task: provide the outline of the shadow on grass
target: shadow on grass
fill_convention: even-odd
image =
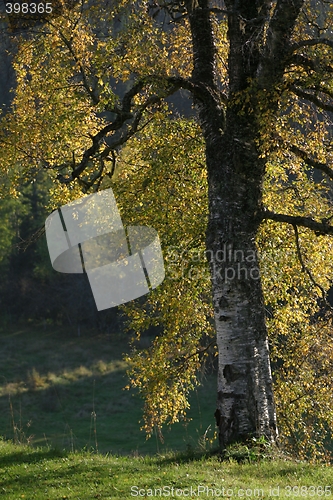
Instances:
[[[213,457],[219,459],[220,453],[218,448],[215,448],[208,451],[206,450],[202,451],[193,449],[189,447],[187,451],[183,452],[170,452],[164,455],[160,454],[154,455],[153,459],[155,463],[161,466],[175,464],[184,464],[194,462],[204,461]]]
[[[279,481],[294,478],[308,477],[320,469],[309,463],[298,463],[280,458],[276,459],[263,459],[256,462],[238,463],[234,460],[227,460],[221,461],[218,448],[208,450],[189,450],[183,453],[175,452],[170,452],[164,455],[137,457],[120,457],[83,451],[74,453],[55,449],[31,449],[23,446],[21,451],[19,445],[11,445],[9,441],[3,441],[0,450],[0,478],[0,487],[6,491],[14,487],[27,491],[29,487],[46,488],[53,488],[59,485],[82,484],[84,488],[88,483],[103,488],[104,481],[110,489],[110,471],[120,485],[125,477],[123,487],[127,486],[128,478],[141,477],[145,474],[151,475],[162,469],[172,471],[175,465],[193,465],[193,470],[200,470],[207,463],[208,470],[223,470],[230,480],[237,480],[241,476],[258,478],[262,481]]]
[[[50,460],[58,458],[65,458],[69,455],[69,451],[64,450],[52,449],[40,449],[42,450],[35,449],[27,450],[27,448],[23,448],[22,451],[18,451],[2,454],[0,456],[0,467],[15,465],[28,464],[33,464],[47,460]]]

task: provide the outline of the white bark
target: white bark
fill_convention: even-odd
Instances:
[[[277,434],[276,415],[273,396],[272,377],[270,367],[268,341],[264,318],[264,307],[262,297],[260,279],[257,268],[258,262],[252,259],[255,254],[251,252],[251,261],[242,260],[243,251],[239,250],[237,258],[237,252],[232,252],[233,262],[220,262],[216,259],[213,268],[213,294],[219,356],[218,389],[217,410],[216,415],[220,433],[220,443],[222,448],[233,441],[245,439],[251,436],[259,437],[264,436],[270,441],[275,441]]]

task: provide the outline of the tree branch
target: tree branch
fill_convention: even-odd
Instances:
[[[314,61],[306,57],[302,54],[293,54],[289,61],[289,64],[292,65],[302,66],[303,68],[307,68],[312,70],[315,71],[317,70],[317,66]]]
[[[316,235],[333,235],[333,226],[329,225],[328,222],[329,219],[324,219],[320,222],[318,222],[313,219],[309,217],[297,216],[293,216],[285,214],[276,213],[271,211],[267,209],[264,209],[262,215],[262,219],[265,220],[269,219],[278,222],[290,224],[294,227],[296,226],[300,227],[304,227],[314,231]]]
[[[267,30],[266,42],[259,66],[258,71],[258,80],[261,87],[269,87],[281,80],[290,54],[290,50],[289,41],[298,16],[306,0],[293,0],[292,2],[288,0],[277,0],[276,6]]]
[[[98,152],[102,142],[110,132],[115,132],[119,131],[120,135],[114,137],[111,146],[109,143],[106,149],[107,155],[111,149],[115,149],[123,144],[133,136],[137,131],[143,115],[147,108],[160,102],[162,98],[166,97],[172,94],[182,87],[195,92],[204,92],[191,82],[180,78],[163,78],[155,75],[138,80],[133,86],[123,97],[121,106],[107,110],[114,112],[116,116],[115,120],[104,127],[95,135],[91,136],[92,146],[85,151],[79,164],[73,167],[71,175],[66,177],[61,174],[56,178],[61,182],[67,184],[78,178],[88,166],[89,162]],[[134,111],[132,111],[133,103],[133,98],[139,94],[144,88],[157,82],[164,81],[165,87],[160,94],[154,94],[148,97],[145,102]],[[125,125],[128,120],[131,120],[131,124]],[[86,188],[91,187],[88,181]]]
[[[318,73],[321,72],[333,73],[333,67],[328,65],[320,67],[320,63],[318,60],[314,60],[307,57],[302,54],[293,54],[289,61],[290,64],[298,65],[312,70]]]
[[[73,49],[71,41],[70,41],[65,37],[61,31],[59,31],[60,36],[64,43],[68,49],[74,60],[78,66],[82,77],[83,86],[88,93],[94,105],[97,105],[99,102],[99,98],[96,94],[94,90],[89,85],[87,76],[85,70],[83,66],[77,57]]]
[[[206,352],[212,347],[210,346],[216,345],[216,341],[214,338],[214,340],[210,342],[207,346],[203,347],[201,347],[201,346],[192,353],[187,355],[181,355],[174,358],[173,357],[174,363],[177,365],[172,368],[173,373],[172,378],[177,377],[184,369],[188,363],[190,359],[196,356],[201,355]]]
[[[199,99],[204,101],[213,100],[220,105],[227,100],[227,96],[220,92],[215,96],[211,90],[203,85],[198,85],[191,81],[178,77],[165,77],[157,75],[150,75],[139,80],[134,84],[130,90],[125,93],[120,106],[106,109],[116,115],[115,120],[104,127],[95,135],[91,136],[92,146],[85,151],[79,164],[73,167],[71,175],[66,176],[59,174],[57,178],[60,182],[67,184],[79,178],[88,165],[90,160],[95,157],[99,150],[102,142],[110,132],[115,132],[119,131],[120,135],[114,136],[112,144],[108,143],[108,147],[105,150],[107,155],[112,150],[122,145],[135,134],[138,130],[140,122],[145,111],[149,107],[160,102],[162,99],[171,95],[181,88],[189,91]],[[157,84],[162,90],[148,97],[145,102],[134,111],[132,111],[134,98],[147,87]],[[125,125],[129,120],[131,120],[131,124]],[[91,187],[88,181],[86,188]]]
[[[314,46],[319,44],[323,44],[333,48],[333,40],[332,40],[325,38],[315,38],[317,39],[312,39],[302,40],[291,45],[290,48],[290,53],[294,52],[300,48],[308,46]]]
[[[80,164],[75,168],[73,170],[71,176],[65,177],[60,174],[56,178],[61,182],[67,184],[79,177],[86,168],[91,160],[99,150],[102,141],[110,131],[120,130],[127,120],[130,114],[126,113],[124,114],[119,114],[115,122],[107,125],[94,136],[92,136],[92,146],[85,151],[82,157]],[[138,109],[134,116],[131,124],[120,136],[113,141],[112,146],[108,146],[108,153],[111,149],[115,149],[123,144],[131,138],[136,133],[141,119],[144,112],[149,106],[160,102],[160,98],[154,95],[148,98],[144,104]]]
[[[330,90],[326,88],[321,85],[313,85],[313,87],[308,87],[308,90],[312,90],[316,92],[318,92],[322,94],[326,94],[328,96],[333,100],[333,92]],[[332,70],[333,72],[333,67]]]
[[[315,82],[312,86],[308,86],[308,82],[302,80],[302,78],[299,78],[295,80],[293,84],[292,83],[287,87],[292,90],[293,85],[297,88],[305,87],[307,91],[316,93],[317,94],[322,94],[332,99],[333,101],[333,91],[325,87],[321,84],[315,84]],[[333,69],[332,67],[332,71],[333,73]]]
[[[326,163],[322,163],[315,160],[309,156],[308,155],[305,151],[294,145],[288,145],[288,149],[294,153],[294,154],[300,158],[307,164],[316,169],[321,171],[326,174],[329,178],[333,180],[333,169],[329,167]]]
[[[298,228],[296,224],[292,227],[294,228],[296,245],[297,252],[298,258],[302,268],[302,272],[306,272],[306,273],[309,277],[313,285],[320,289],[322,296],[323,299],[326,300],[326,296],[327,294],[323,287],[316,282],[312,275],[311,271],[306,267],[303,259],[301,250],[300,246]]]
[[[295,94],[303,99],[307,100],[315,104],[316,106],[325,111],[333,112],[333,105],[324,102],[315,95],[305,91],[299,88],[294,85],[290,85],[289,87],[292,91]],[[333,67],[332,70],[333,72]]]

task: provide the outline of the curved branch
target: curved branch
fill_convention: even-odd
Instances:
[[[289,84],[291,85],[287,87],[292,90],[292,86],[294,85],[299,87],[303,87],[307,89],[307,91],[314,92],[318,94],[323,94],[329,97],[333,100],[333,91],[327,88],[320,84],[313,84],[312,86],[308,86],[306,81],[305,83],[302,79],[298,79],[294,81],[294,84]],[[332,67],[332,71],[333,73],[333,69]]]
[[[325,94],[328,96],[333,99],[333,92],[330,90],[326,88],[321,85],[313,85],[313,87],[309,87],[308,90],[312,90],[320,93]],[[333,72],[333,67],[332,70]]]
[[[312,39],[302,40],[291,45],[290,48],[290,52],[294,52],[300,48],[307,46],[314,46],[319,44],[323,44],[333,48],[333,40],[332,40],[325,38],[315,38],[317,39]]]
[[[301,66],[304,68],[310,69],[314,71],[318,69],[316,64],[313,60],[308,58],[301,54],[292,54],[294,55],[290,58],[289,63],[291,65]]]
[[[67,184],[78,178],[88,166],[89,162],[99,151],[102,142],[110,132],[120,132],[112,138],[112,144],[108,144],[107,152],[122,145],[138,131],[140,122],[145,111],[150,106],[160,103],[162,99],[171,95],[181,88],[186,89],[203,101],[212,100],[217,101],[221,104],[226,97],[221,92],[217,95],[213,95],[209,88],[207,88],[202,85],[197,85],[191,81],[178,77],[164,77],[156,75],[150,75],[139,80],[126,92],[122,99],[121,105],[108,109],[108,111],[113,112],[116,116],[115,120],[104,127],[95,135],[91,136],[92,146],[84,151],[81,161],[77,166],[73,166],[71,175],[66,177],[61,174],[56,178],[61,182]],[[158,83],[160,88],[159,92],[148,97],[143,104],[133,111],[133,98],[148,87]]]
[[[320,222],[318,222],[313,219],[309,217],[297,216],[293,216],[285,214],[276,213],[271,211],[267,209],[264,209],[262,215],[262,220],[272,220],[276,222],[286,223],[293,226],[304,227],[314,231],[316,235],[333,235],[333,227],[328,223],[329,219],[324,219]]]
[[[91,147],[86,150],[83,155],[80,164],[75,168],[73,170],[70,176],[66,177],[60,174],[56,178],[61,182],[67,184],[79,177],[89,164],[89,162],[99,150],[102,141],[110,131],[120,130],[121,128],[130,117],[133,117],[131,125],[117,138],[113,141],[112,146],[109,146],[108,150],[117,148],[123,144],[135,134],[137,130],[141,119],[144,112],[149,106],[160,102],[160,98],[154,95],[147,99],[145,103],[138,109],[134,116],[128,113],[120,113],[114,123],[109,124],[99,131],[96,135],[91,137],[93,143]]]
[[[333,71],[333,67],[328,65],[322,66],[320,65],[320,61],[311,59],[307,57],[302,54],[293,54],[291,58],[289,60],[289,64],[294,65],[302,66],[302,67],[310,69],[318,73],[319,72],[323,72],[332,73]]]
[[[329,167],[326,163],[322,163],[315,160],[309,156],[308,155],[305,151],[294,145],[289,145],[288,148],[291,151],[297,156],[302,159],[305,163],[314,168],[321,171],[326,174],[329,178],[333,180],[333,169]]]
[[[315,95],[305,91],[299,88],[294,85],[290,85],[289,87],[292,91],[295,94],[303,99],[307,100],[315,104],[316,106],[325,111],[333,112],[333,105],[324,102]],[[332,70],[333,72],[333,67]]]
[[[298,258],[302,268],[302,272],[304,272],[309,276],[310,280],[314,286],[316,286],[321,291],[322,297],[325,301],[327,295],[324,289],[321,285],[317,283],[313,277],[311,272],[307,267],[304,262],[302,254],[299,240],[299,236],[297,224],[293,226],[295,234],[296,247]]]

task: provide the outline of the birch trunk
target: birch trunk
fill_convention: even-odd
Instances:
[[[262,186],[266,166],[258,149],[263,124],[269,127],[264,110],[277,109],[278,98],[274,90],[281,81],[288,56],[288,45],[295,21],[303,4],[303,0],[277,2],[272,16],[270,1],[260,0],[256,2],[225,0],[228,29],[229,50],[228,61],[228,88],[225,94],[221,92],[216,73],[216,51],[208,0],[187,1],[193,46],[193,70],[194,98],[199,114],[199,120],[205,140],[209,193],[209,219],[207,233],[207,254],[210,262],[219,359],[217,408],[215,414],[218,427],[221,448],[235,441],[243,441],[253,436],[264,436],[270,441],[275,441],[278,435],[274,402],[263,296],[255,238],[263,217],[262,202]],[[264,89],[265,96],[260,104],[260,89]]]
[[[244,135],[238,139],[244,131],[236,119],[234,127],[227,123],[227,129],[234,129],[233,133],[222,140],[219,148],[214,145],[207,144],[207,160],[209,180],[209,193],[210,205],[207,235],[207,255],[210,261],[213,293],[213,299],[219,357],[218,362],[218,389],[217,408],[215,414],[218,427],[221,448],[235,441],[243,441],[252,436],[264,436],[270,441],[275,441],[277,434],[276,416],[273,393],[267,334],[265,322],[265,312],[255,238],[260,221],[262,167],[254,147],[244,144]],[[238,134],[235,128],[238,124]]]

